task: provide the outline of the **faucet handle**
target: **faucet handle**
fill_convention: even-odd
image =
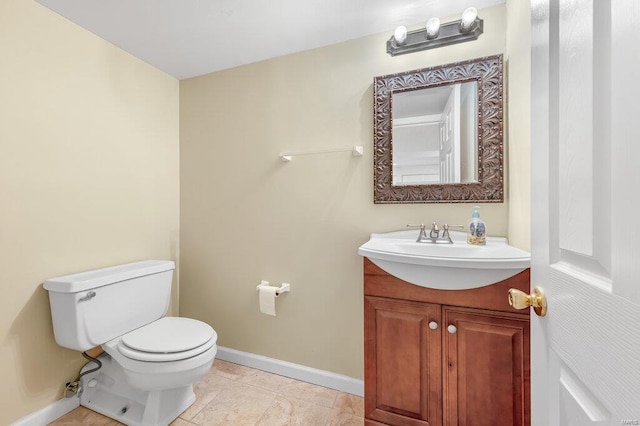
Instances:
[[[423,222],[419,225],[408,223],[407,226],[407,228],[420,228],[420,235],[426,234],[427,224],[426,226]]]
[[[417,225],[413,224],[407,224],[407,227],[419,227],[420,231],[417,239],[416,242],[422,242],[424,238],[425,239],[427,238],[426,235],[426,225],[424,224]]]
[[[449,243],[453,243],[453,242],[449,233],[449,229],[452,228],[464,229],[464,225],[452,225],[444,224],[443,227],[443,231],[442,238],[446,239]]]

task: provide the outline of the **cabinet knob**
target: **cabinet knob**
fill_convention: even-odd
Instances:
[[[448,325],[447,329],[449,333],[454,334],[457,332],[457,329],[455,325],[451,324],[449,325]]]
[[[433,330],[436,330],[438,327],[438,323],[434,321],[430,321],[432,322],[429,322],[429,328]]]

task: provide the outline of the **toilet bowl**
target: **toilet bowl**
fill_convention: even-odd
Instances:
[[[192,385],[203,377],[212,366],[217,350],[217,334],[210,325],[194,319],[165,316],[169,304],[174,263],[166,261],[144,261],[50,279],[43,286],[49,293],[55,337],[59,345],[83,352],[100,345],[104,353],[81,369],[80,390],[80,404],[127,425],[134,426],[168,425],[196,400]]]
[[[159,390],[191,384],[200,379],[210,368],[217,351],[217,333],[207,324],[193,319],[174,317],[163,317],[163,318],[103,344],[101,348],[123,368],[127,380],[131,385],[144,390]]]

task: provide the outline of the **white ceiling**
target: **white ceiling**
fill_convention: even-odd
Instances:
[[[412,26],[434,16],[443,17],[459,15],[466,7],[471,5],[479,9],[506,2],[503,0],[223,0],[37,0],[38,2],[128,52],[178,79],[183,79],[283,55],[328,45],[385,31],[392,32],[397,25]]]

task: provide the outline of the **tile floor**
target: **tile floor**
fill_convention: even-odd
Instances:
[[[363,426],[363,398],[353,395],[220,360],[216,360],[209,374],[194,386],[197,401],[173,422],[172,426],[208,425],[253,426],[278,426],[282,425],[319,426]],[[49,425],[56,426],[87,425],[122,425],[116,421],[100,415],[83,407],[79,407]]]

